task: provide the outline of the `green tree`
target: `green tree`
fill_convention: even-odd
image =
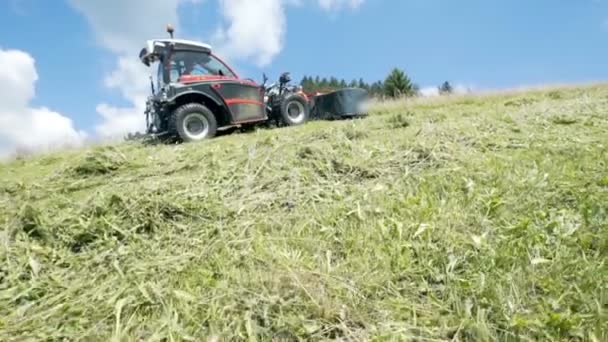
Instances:
[[[329,87],[329,81],[324,77],[319,84],[319,90],[324,91],[328,89]]]
[[[369,88],[370,88],[368,84],[364,82],[363,78],[360,78],[359,81],[358,87],[364,89],[369,90]]]
[[[354,79],[353,79],[348,86],[348,87],[353,88],[355,88],[359,86],[358,81]]]
[[[309,76],[307,80],[306,86],[303,86],[304,90],[308,92],[312,92],[316,90],[316,85],[312,76]]]
[[[446,80],[443,84],[438,87],[440,95],[441,94],[449,94],[453,93],[453,88],[451,84],[447,81]]]
[[[304,76],[300,83],[300,84],[305,91],[310,91],[312,83],[310,78],[308,76]]]
[[[385,80],[384,85],[384,93],[388,96],[393,98],[397,97],[406,96],[411,96],[415,95],[415,89],[413,84],[411,80],[408,76],[404,71],[397,68],[394,68],[390,73]]]
[[[331,90],[335,90],[335,89],[339,88],[340,85],[338,79],[332,76],[330,79],[329,83],[329,87]]]
[[[376,97],[382,96],[384,93],[384,87],[385,87],[382,81],[377,81],[375,82],[369,86],[369,92],[371,96]]]

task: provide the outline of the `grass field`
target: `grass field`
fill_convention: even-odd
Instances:
[[[608,341],[608,86],[598,85],[485,95],[376,103],[369,118],[353,121],[313,122],[301,127],[266,130],[220,137],[203,143],[168,146],[147,146],[133,142],[46,155],[0,164],[0,340],[5,341],[119,341],[234,341],[307,340],[524,341],[555,340]]]

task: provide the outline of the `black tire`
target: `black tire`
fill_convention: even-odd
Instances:
[[[279,111],[280,120],[283,125],[289,126],[293,126],[302,124],[308,121],[310,113],[308,102],[302,95],[298,94],[290,94],[285,97],[281,102],[280,106]]]
[[[217,133],[217,121],[213,113],[205,106],[199,103],[189,103],[176,108],[169,119],[169,131],[173,134],[177,134],[180,139],[184,142],[193,142],[208,139],[214,137]]]

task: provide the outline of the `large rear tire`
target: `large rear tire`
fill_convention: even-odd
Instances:
[[[176,133],[183,142],[194,142],[212,138],[217,134],[217,121],[213,113],[205,106],[199,103],[188,103],[177,108],[172,114],[169,121],[169,129],[171,133]]]
[[[279,113],[281,124],[288,126],[292,126],[299,125],[304,123],[308,120],[310,113],[308,102],[302,95],[298,94],[290,94],[284,98],[281,102]]]

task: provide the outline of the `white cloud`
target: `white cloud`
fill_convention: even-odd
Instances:
[[[216,49],[229,58],[233,58],[245,60],[252,60],[260,67],[268,65],[281,51],[284,45],[285,35],[287,31],[287,20],[285,10],[287,6],[304,6],[305,0],[218,0],[220,5],[220,12],[224,20],[215,33],[212,42]],[[357,9],[365,0],[314,0],[321,8],[329,12],[339,11],[345,8]]]
[[[150,94],[149,70],[137,59],[122,56],[118,58],[117,67],[114,71],[107,75],[104,81],[105,86],[111,89],[117,89],[123,96],[131,102],[131,106],[120,108],[112,106],[106,103],[102,103],[97,106],[97,112],[103,120],[95,129],[97,134],[105,138],[116,138],[121,137],[130,132],[143,132],[145,129],[145,118],[144,114],[146,97]]]
[[[145,127],[145,121],[144,112],[145,106],[137,103],[132,107],[121,108],[112,106],[105,103],[101,103],[96,108],[99,115],[103,118],[103,122],[96,127],[96,131],[99,136],[106,138],[116,138],[123,137],[126,133],[133,132],[143,132],[143,128]]]
[[[253,59],[258,66],[264,66],[270,63],[275,56],[280,52],[283,46],[286,29],[286,20],[284,4],[282,0],[219,0],[221,13],[227,23],[218,29],[214,38],[213,42],[221,53],[231,58],[248,59]]]
[[[142,75],[149,75],[150,70],[146,67],[137,59],[122,56],[118,60],[118,65],[116,69],[106,77],[104,83],[109,88],[114,88],[119,90],[125,98],[134,100],[138,103],[145,101],[146,97],[150,90],[150,82],[148,77],[142,77]]]
[[[318,0],[319,6],[325,10],[330,11],[340,10],[344,8],[356,9],[363,4],[364,0]]]
[[[86,140],[86,133],[76,130],[72,122],[68,117],[44,107],[31,107],[30,102],[35,96],[35,84],[38,79],[34,58],[25,52],[17,50],[0,50],[0,84],[2,88],[0,92],[0,156],[4,157],[20,151],[33,152],[47,151],[53,149],[80,145]]]

